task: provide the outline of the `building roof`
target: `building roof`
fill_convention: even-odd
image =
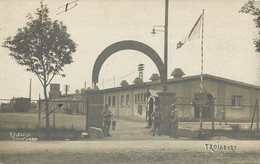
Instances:
[[[122,80],[120,84],[123,88],[124,87],[129,86],[128,82],[126,80]]]
[[[158,73],[153,73],[155,74],[152,74],[149,80],[153,80],[152,81],[156,80],[160,80],[160,75],[159,77]]]
[[[215,80],[237,85],[239,85],[243,87],[248,87],[260,90],[260,86],[246,83],[229,79],[220,77],[207,74],[204,74],[203,77],[205,79],[211,80]],[[200,75],[196,75],[192,76],[182,77],[178,78],[170,79],[167,80],[169,84],[173,83],[184,82],[182,81],[193,80],[200,80]],[[152,85],[156,85],[160,84],[159,80],[158,82],[145,82],[141,85],[137,85],[133,84],[126,87],[124,87],[124,89],[128,89],[132,88],[148,86]],[[121,87],[114,87],[116,88],[112,88],[104,89],[104,91],[108,91],[119,90],[123,88]]]
[[[171,76],[182,77],[184,75],[185,75],[183,71],[179,68],[175,68],[171,74]]]
[[[241,81],[237,81],[225,78],[212,75],[207,74],[203,74],[203,78],[206,79],[213,79],[219,81],[221,81],[233,84],[240,85],[245,87],[249,87],[257,89],[260,89],[260,86],[251,84],[245,83]],[[200,79],[201,76],[199,75],[193,75],[195,76],[181,77],[183,78],[172,79],[168,79],[168,83],[170,83],[180,81]]]
[[[133,82],[133,83],[138,84],[142,84],[143,82],[143,80],[141,78],[137,77]]]

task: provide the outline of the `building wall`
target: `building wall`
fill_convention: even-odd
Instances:
[[[210,93],[215,99],[214,117],[218,120],[220,120],[222,116],[222,108],[225,107],[226,111],[226,116],[227,120],[234,121],[238,120],[246,121],[250,121],[252,117],[253,110],[255,103],[257,93],[256,89],[227,82],[213,79],[205,78],[204,81],[204,86],[208,93]],[[178,106],[179,112],[179,118],[187,118],[191,119],[194,118],[194,109],[192,105],[190,105],[194,98],[195,94],[200,92],[200,82],[199,78],[194,80],[189,80],[172,83],[169,84],[168,89],[169,92],[176,92],[177,98],[177,104],[187,104]],[[242,107],[232,106],[232,96],[242,96],[242,105],[247,107]]]
[[[188,120],[186,119],[192,120],[194,117],[194,109],[192,105],[192,104],[194,97],[195,94],[200,92],[200,87],[199,89],[200,83],[200,81],[198,80],[188,80],[184,81],[181,81],[173,83],[170,83],[168,86],[168,91],[176,93],[177,99],[177,104],[182,104],[177,106],[179,113],[179,117],[184,120]]]
[[[133,89],[129,88],[123,88],[119,90],[115,91],[108,91],[104,93],[104,99],[106,104],[110,104],[110,108],[114,116],[120,117],[123,118],[133,118],[139,120],[145,120],[146,116],[146,108],[147,96],[146,98],[147,89],[144,87],[138,87]],[[115,105],[113,105],[113,97],[115,97]],[[139,94],[139,98],[138,100],[138,96]],[[109,99],[110,99],[110,103],[109,103]]]
[[[226,115],[228,119],[234,120],[238,118],[241,119],[250,121],[250,111],[252,107],[238,107],[232,106],[232,96],[242,96],[242,105],[245,106],[251,106],[252,102],[250,102],[255,100],[255,98],[250,100],[250,89],[245,87],[241,87],[228,84],[226,84],[225,97],[226,102],[224,103],[231,106],[229,106],[226,107]],[[218,118],[220,118],[220,115],[218,115]],[[220,109],[219,110],[220,112]]]
[[[134,117],[140,119],[144,120],[146,119],[146,115],[147,99],[148,99],[147,94],[147,89],[145,88],[139,88],[141,89],[133,90],[133,113]],[[138,99],[138,94],[139,96],[139,101]],[[135,98],[136,96],[137,98]]]
[[[260,97],[260,90],[255,87],[246,86],[223,80],[219,80],[214,78],[206,77],[204,79],[204,84],[205,88],[215,99],[214,116],[216,121],[220,120],[222,116],[222,108],[225,107],[226,111],[226,121],[251,121],[253,115],[255,102],[257,97]],[[139,120],[146,120],[147,97],[147,89],[152,90],[162,90],[161,83],[150,83],[137,86],[133,86],[117,88],[113,88],[101,91],[95,92],[88,97],[90,101],[89,103],[100,110],[105,103],[110,103],[110,108],[115,117],[128,118]],[[200,78],[191,78],[193,79],[179,80],[172,81],[168,83],[168,91],[171,92],[176,93],[177,101],[179,112],[179,117],[184,120],[194,120],[194,108],[192,104],[195,94],[200,92]],[[73,94],[55,100],[55,107],[60,100],[65,106],[71,106],[73,101],[78,101],[79,114],[85,114],[86,110],[86,100],[83,94]],[[242,105],[246,107],[232,105],[232,100],[234,96],[242,96]],[[121,98],[123,95],[123,101],[121,105]],[[126,103],[126,97],[128,97],[128,103]],[[44,101],[40,104],[44,107]],[[113,104],[113,96],[115,100]]]
[[[225,106],[226,112],[226,119],[232,121],[239,121],[241,120],[246,121],[250,121],[252,117],[252,112],[256,98],[256,89],[227,82],[218,80],[213,80],[207,79],[205,82],[205,86],[207,87],[207,91],[211,94],[212,94],[215,99],[215,116],[216,120],[221,120],[222,116],[222,108],[224,108]],[[241,96],[242,98],[242,106],[236,106],[232,105],[232,100],[233,96]]]

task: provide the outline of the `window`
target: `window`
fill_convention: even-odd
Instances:
[[[121,106],[124,105],[124,95],[121,95]]]
[[[126,95],[126,105],[129,105],[129,95]]]
[[[135,94],[135,103],[137,103],[137,94]]]
[[[112,105],[115,106],[115,96],[113,96],[112,99]]]
[[[141,94],[141,104],[143,101],[143,94]]]
[[[140,94],[138,94],[138,104],[140,101]]]
[[[240,108],[242,105],[242,96],[232,96],[232,106],[235,107],[239,106]]]
[[[108,99],[108,103],[110,107],[111,105],[111,97],[109,95]]]

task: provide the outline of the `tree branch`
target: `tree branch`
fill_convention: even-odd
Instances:
[[[37,74],[36,74],[38,78],[42,85],[43,87],[44,85],[41,79],[43,78],[39,75]]]
[[[54,73],[51,78],[47,84],[47,87],[55,76],[57,74],[55,73]]]

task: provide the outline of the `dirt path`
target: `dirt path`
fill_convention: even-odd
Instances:
[[[151,130],[144,127],[148,124],[146,122],[142,122],[117,119],[117,126],[115,131],[111,131],[112,137],[106,137],[101,140],[91,141],[87,140],[81,141],[38,141],[34,142],[20,141],[7,141],[0,141],[0,164],[53,164],[51,163],[59,164],[106,163],[124,163],[128,164],[133,163],[176,163],[180,164],[195,163],[253,163],[259,163],[260,159],[260,141],[251,141],[231,140],[227,138],[215,138],[215,140],[201,141],[188,140],[182,137],[179,139],[173,139],[168,136],[152,136]],[[196,126],[191,123],[186,123],[185,126]]]
[[[55,141],[24,142],[12,141],[0,141],[0,162],[7,164],[19,163],[23,164],[38,163],[107,163],[257,163],[260,159],[260,141],[179,141],[153,141]],[[207,149],[205,144],[212,145],[224,145],[228,146],[232,145],[237,147],[234,151],[230,150],[226,150],[214,149],[214,151]]]

